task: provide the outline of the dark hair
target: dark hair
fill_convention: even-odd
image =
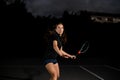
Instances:
[[[45,34],[44,37],[45,41],[48,42],[48,38],[54,34],[55,34],[55,30],[57,26],[57,25],[62,24],[63,26],[63,23],[61,22],[56,22],[58,23],[54,23],[56,24],[51,27],[53,28],[49,28]],[[63,45],[64,44],[67,42],[67,36],[65,32],[66,31],[64,31],[61,37]]]

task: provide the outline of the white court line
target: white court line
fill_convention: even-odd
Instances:
[[[120,71],[120,69],[107,65],[104,66],[109,68],[112,69],[119,71]]]
[[[92,72],[86,68],[81,66],[79,67],[86,71],[98,78],[98,79],[103,80],[105,80],[103,78]]]

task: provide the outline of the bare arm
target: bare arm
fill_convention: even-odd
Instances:
[[[64,57],[66,58],[70,58],[75,59],[77,57],[73,55],[71,55],[66,52],[61,48],[61,51]]]
[[[53,43],[53,47],[56,52],[61,56],[63,56],[65,58],[77,58],[73,55],[71,55],[67,53],[64,51],[63,52],[62,46],[59,50],[58,45],[58,44],[56,40],[54,40]]]

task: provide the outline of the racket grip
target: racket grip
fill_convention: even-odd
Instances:
[[[82,52],[79,50],[78,53],[79,54]]]
[[[80,49],[75,56],[77,57],[77,56],[81,54],[81,53]]]

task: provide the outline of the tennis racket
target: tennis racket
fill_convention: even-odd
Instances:
[[[82,45],[80,49],[78,51],[76,55],[77,57],[79,55],[87,52],[89,48],[89,42],[87,41],[85,41]]]

